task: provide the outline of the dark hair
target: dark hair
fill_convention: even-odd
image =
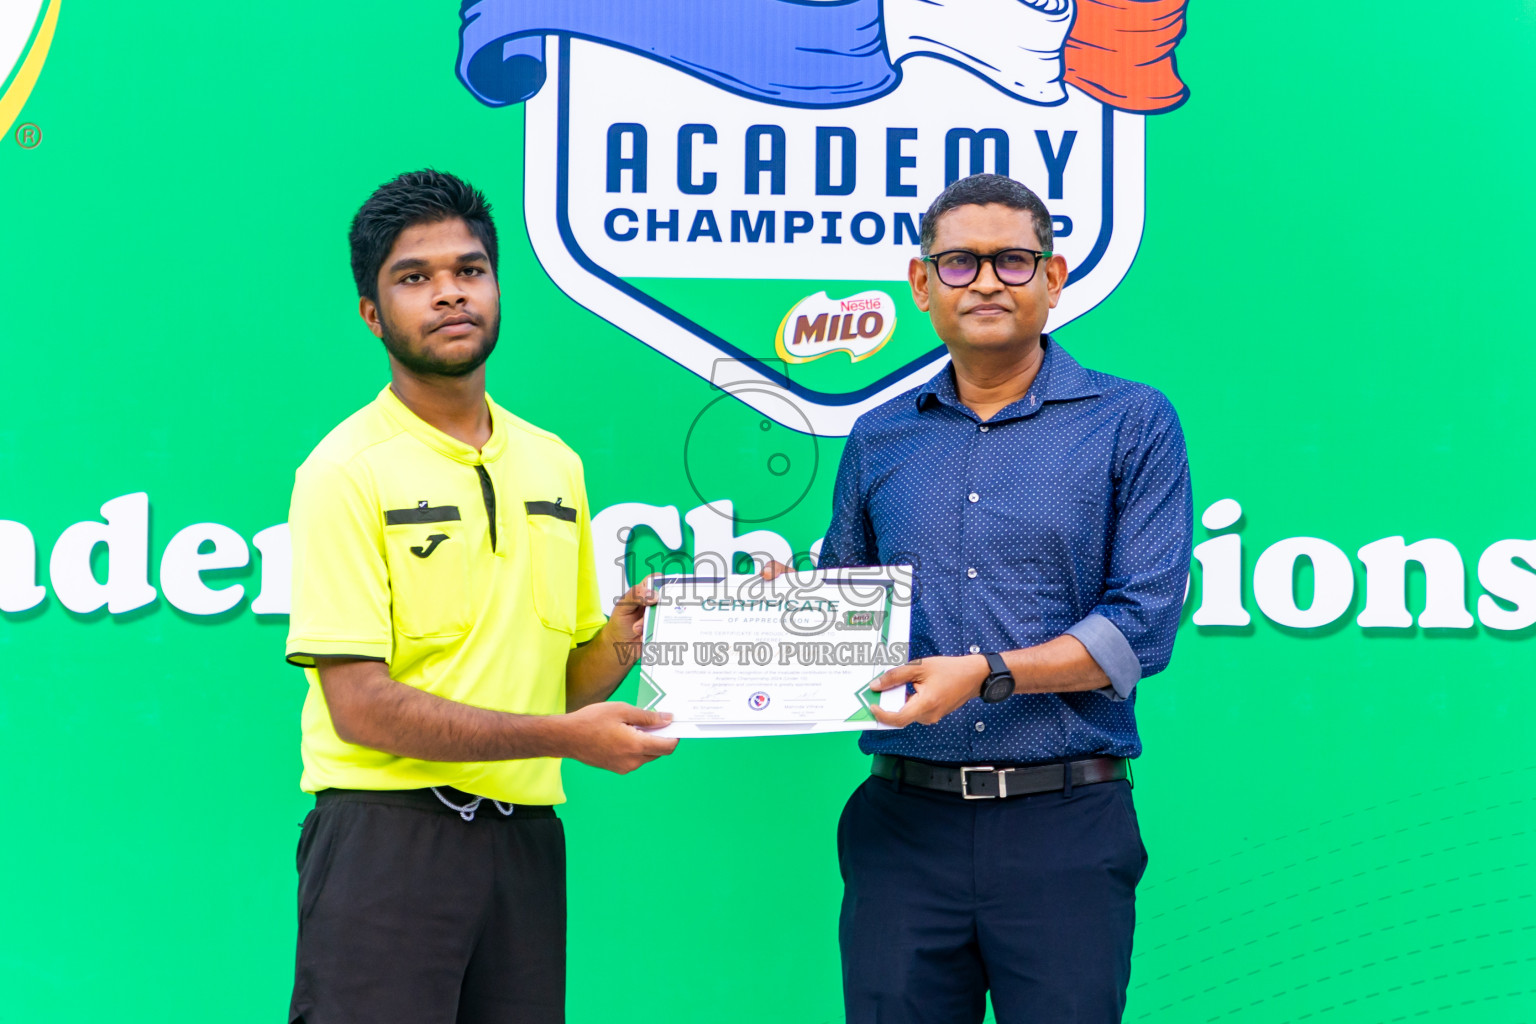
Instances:
[[[352,269],[359,295],[378,301],[378,271],[404,229],[418,224],[439,222],[453,218],[462,219],[484,248],[494,274],[498,261],[497,238],[489,204],[482,193],[458,177],[430,169],[402,174],[376,189],[353,218],[349,235]]]
[[[1017,180],[997,174],[975,174],[957,180],[945,188],[929,207],[922,219],[920,235],[921,252],[928,254],[936,236],[938,218],[959,206],[996,204],[1031,213],[1036,233],[1043,250],[1053,249],[1053,233],[1051,216],[1037,194]]]

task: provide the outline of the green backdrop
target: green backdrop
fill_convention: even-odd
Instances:
[[[1380,537],[1446,538],[1460,550],[1475,612],[1478,555],[1495,540],[1533,537],[1530,396],[1535,364],[1526,321],[1536,147],[1528,129],[1536,12],[1525,0],[1290,8],[1196,0],[1178,59],[1193,99],[1148,121],[1146,230],[1133,268],[1111,297],[1058,335],[1082,363],[1163,388],[1179,409],[1189,441],[1197,513],[1222,497],[1241,501],[1248,627],[1194,627],[1198,570],[1171,669],[1140,686],[1136,799],[1151,863],[1142,886],[1128,1021],[1530,1021],[1536,1013],[1536,896],[1530,629],[1365,629],[1356,624],[1366,577],[1357,558],[1350,610],[1324,629],[1281,627],[1259,612],[1249,582],[1256,555],[1287,536],[1322,537],[1350,554]],[[492,395],[584,456],[593,509],[627,501],[695,508],[681,452],[689,426],[718,391],[568,299],[543,272],[523,234],[521,114],[479,105],[454,79],[455,5],[379,0],[365,18],[333,4],[210,5],[66,0],[46,67],[17,122],[39,126],[40,145],[0,139],[0,382],[0,516],[32,531],[44,586],[52,542],[111,498],[143,490],[151,497],[150,583],[167,539],[188,523],[219,522],[248,538],[285,517],[292,470],[324,433],[385,382],[384,355],[357,319],[344,235],[349,216],[373,186],[402,170],[433,164],[476,182],[499,208],[506,329],[489,371]],[[285,1011],[292,957],[302,675],[282,663],[285,616],[184,614],[163,599],[124,615],[69,612],[51,591],[37,607],[0,616],[0,747],[11,786],[0,832],[0,1020],[272,1021]],[[682,744],[676,755],[625,778],[567,765],[572,1022],[839,1022],[834,822],[866,767],[850,735]],[[741,505],[776,501],[772,477],[728,469],[758,417],[745,412],[712,433],[702,454]],[[823,533],[840,439],[823,437],[809,497],[768,525],[802,550]],[[255,589],[256,566],[209,575]],[[1409,608],[1423,606],[1424,574],[1409,572]]]

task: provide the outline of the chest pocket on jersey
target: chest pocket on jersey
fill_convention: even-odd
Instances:
[[[413,638],[449,637],[465,633],[472,622],[468,575],[469,555],[464,526],[456,506],[440,506],[388,510],[385,515],[384,539],[391,586],[392,615],[395,628],[402,635]]]
[[[579,527],[576,509],[564,506],[560,501],[526,501],[525,505],[529,535],[531,582],[536,611],[545,627],[569,634],[574,633],[579,569]]]

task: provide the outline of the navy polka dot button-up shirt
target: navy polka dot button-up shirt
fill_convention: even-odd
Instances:
[[[1136,757],[1141,749],[1134,716],[1136,683],[1167,666],[1186,589],[1192,534],[1190,478],[1182,429],[1169,401],[1156,389],[1083,368],[1047,335],[1042,366],[1028,393],[984,422],[960,402],[949,365],[926,384],[860,416],[848,440],[835,486],[834,515],[817,563],[822,568],[878,564],[912,564],[915,570],[910,652],[914,658],[996,652],[1036,645],[1068,633],[1082,642],[1112,683],[1101,691],[1015,695],[996,705],[974,699],[936,724],[862,733],[861,749],[948,763],[1044,762],[1098,755]]]

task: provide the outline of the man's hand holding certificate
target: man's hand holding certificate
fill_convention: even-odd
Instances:
[[[905,700],[905,687],[879,693],[871,687],[886,670],[907,663],[912,572],[909,566],[857,568],[782,574],[770,580],[761,575],[714,577],[659,577],[650,583],[658,601],[647,610],[644,639],[628,653],[640,662],[639,707],[673,714],[673,723],[656,733],[666,736],[749,736],[883,728],[871,709],[898,710]]]

